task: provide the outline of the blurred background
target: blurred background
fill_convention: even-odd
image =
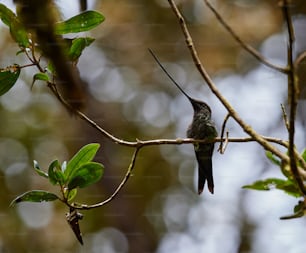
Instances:
[[[0,99],[0,252],[132,252],[181,253],[185,252],[230,253],[234,252],[255,253],[260,252],[273,253],[280,252],[301,253],[306,251],[305,237],[306,223],[304,218],[280,222],[279,217],[290,213],[297,200],[278,191],[258,192],[241,189],[243,185],[269,177],[283,177],[278,168],[266,159],[264,151],[255,143],[230,143],[224,155],[218,154],[216,145],[213,161],[215,185],[215,194],[211,195],[206,188],[200,197],[196,194],[197,166],[192,145],[167,145],[147,147],[141,150],[133,175],[117,197],[109,204],[97,209],[83,212],[84,218],[80,223],[85,246],[80,246],[65,219],[66,208],[60,203],[24,203],[12,208],[8,205],[16,196],[28,190],[37,189],[58,191],[48,185],[45,179],[37,176],[32,168],[34,158],[46,170],[49,163],[56,157],[61,161],[67,160],[86,143],[99,142],[102,146],[95,160],[105,164],[105,174],[100,182],[86,190],[80,190],[77,201],[92,205],[109,197],[125,175],[133,150],[112,143],[83,121],[70,115],[56,100],[43,82],[37,82],[31,90],[32,77],[37,69],[29,68],[23,70],[17,85]],[[171,74],[191,96],[205,101],[210,105],[219,133],[226,111],[202,80],[193,63],[177,21],[166,0],[145,1],[141,0],[93,1],[88,0],[89,8],[99,11],[106,17],[105,22],[85,36],[93,36],[97,40],[84,51],[78,65],[82,76],[88,83],[88,100],[85,113],[102,127],[117,137],[128,141],[183,137],[192,118],[193,111],[188,101],[167,78],[148,53],[148,47],[154,51]],[[286,104],[287,84],[285,76],[260,64],[240,47],[220,25],[201,0],[180,0],[176,1],[186,19],[200,57],[218,87],[244,119],[261,134],[286,139],[287,133],[283,123],[280,103]],[[286,32],[281,11],[276,0],[217,0],[211,1],[242,39],[256,48],[275,64],[286,66]],[[18,49],[10,37],[7,27],[0,24],[0,68],[16,63],[23,64],[28,63],[22,55],[16,55]],[[292,1],[291,7],[296,35],[296,55],[306,49],[306,1]],[[302,90],[296,133],[296,145],[300,152],[305,146],[305,114],[303,81],[306,73],[303,64],[299,70]],[[78,0],[65,1],[57,0],[65,19],[78,13]],[[230,120],[227,126],[231,138],[245,136],[237,124]],[[4,0],[0,2],[15,10],[12,0]]]

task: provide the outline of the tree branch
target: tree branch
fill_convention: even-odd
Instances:
[[[119,185],[115,190],[111,196],[105,200],[96,204],[90,205],[74,203],[70,206],[76,209],[85,210],[101,207],[101,206],[105,205],[110,202],[115,198],[126,183],[128,180],[135,166],[136,162],[137,155],[140,150],[142,146],[138,146],[140,147],[136,147],[131,159],[131,161],[128,168],[125,176]]]
[[[179,22],[181,28],[183,32],[187,46],[193,59],[194,63],[202,77],[208,85],[210,89],[224,106],[230,114],[246,133],[256,140],[265,149],[271,152],[286,162],[289,162],[289,157],[271,144],[261,136],[250,126],[245,123],[231,105],[220,92],[208,74],[206,70],[203,66],[195,48],[190,34],[186,24],[185,20],[175,4],[174,0],[168,0],[169,3]]]
[[[68,204],[70,203],[65,202],[66,205],[75,209],[83,210],[87,210],[100,207],[107,204],[113,200],[118,194],[123,187],[127,182],[135,166],[137,156],[141,148],[152,145],[172,144],[176,145],[186,143],[195,143],[204,142],[202,143],[220,142],[225,140],[229,142],[244,142],[257,141],[251,138],[235,138],[223,139],[217,138],[214,140],[205,140],[183,139],[178,139],[174,140],[166,139],[153,140],[143,141],[137,140],[135,147],[135,150],[132,156],[131,161],[128,168],[124,178],[115,190],[112,195],[105,200],[101,202],[91,205],[76,203]],[[267,140],[281,145],[287,147],[287,143],[282,140],[269,137],[263,137]]]
[[[118,138],[111,134],[105,130],[94,121],[90,119],[90,118],[80,111],[74,108],[68,103],[64,99],[56,89],[54,84],[49,83],[48,87],[49,86],[51,90],[62,104],[70,111],[72,110],[75,114],[97,130],[103,135],[115,143],[121,145],[129,147],[136,147],[158,145],[166,145],[164,144],[173,145],[188,144],[201,143],[224,142],[225,140],[228,142],[251,142],[258,141],[254,138],[249,137],[247,138],[216,138],[212,140],[199,140],[187,138],[167,139],[144,140],[130,141],[126,141]],[[285,147],[289,147],[287,143],[281,139],[270,137],[262,136],[260,137],[268,142],[275,143]]]
[[[273,69],[285,74],[289,71],[287,70],[289,69],[275,65],[270,62],[258,51],[254,48],[248,44],[245,43],[237,34],[228,24],[211,4],[208,0],[204,0],[204,1],[207,6],[214,14],[218,20],[219,22],[231,35],[240,45],[243,48],[253,56],[260,62],[265,65]]]
[[[305,51],[301,53],[297,56],[297,57],[294,62],[294,66],[296,70],[297,69],[301,63],[306,57],[306,51]]]
[[[306,191],[305,187],[298,170],[296,162],[296,157],[294,141],[295,129],[295,123],[297,104],[298,93],[298,89],[296,80],[295,75],[295,68],[293,60],[293,48],[295,39],[293,26],[291,16],[289,9],[289,0],[282,0],[281,6],[286,24],[287,25],[288,35],[287,55],[288,67],[289,70],[288,75],[288,89],[290,110],[289,121],[289,146],[288,151],[290,159],[290,166],[292,173],[294,177],[297,182],[300,189],[303,194],[306,195]]]
[[[221,137],[221,140],[218,150],[221,154],[224,154],[226,148],[228,143],[228,132],[226,132],[226,137],[224,142],[222,141],[224,136],[226,124],[230,117],[230,114],[228,113],[225,118],[222,125],[220,139]]]

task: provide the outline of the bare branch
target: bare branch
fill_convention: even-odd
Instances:
[[[129,147],[137,147],[155,145],[161,145],[165,144],[172,145],[189,144],[198,143],[202,143],[221,142],[226,140],[222,138],[216,138],[212,140],[196,140],[187,138],[183,139],[182,138],[172,139],[167,139],[145,140],[138,140],[133,142],[122,140],[116,137],[109,133],[83,113],[81,111],[77,110],[67,103],[58,91],[55,84],[51,82],[47,82],[47,84],[50,89],[63,106],[67,108],[69,111],[73,111],[75,115],[79,116],[82,119],[106,137],[115,143]],[[269,142],[278,144],[282,146],[286,147],[288,146],[287,142],[277,138],[269,137],[262,136],[265,140]],[[227,138],[227,142],[252,142],[256,141],[255,139],[250,137],[246,138],[242,138],[236,137],[238,138]],[[43,68],[40,65],[38,60],[34,56],[33,63],[39,70],[39,71],[43,72]],[[30,59],[29,55],[26,56]]]
[[[283,118],[286,128],[288,131],[289,133],[289,130],[290,132],[289,127],[290,129],[287,115],[285,108],[283,104],[281,104],[282,114],[283,114]]]
[[[225,142],[222,141],[223,140],[226,124],[229,118],[230,118],[230,114],[227,114],[223,122],[221,130],[221,134],[220,136],[221,140],[218,150],[222,154],[224,154],[226,148],[228,143],[228,132],[226,132],[226,135]]]
[[[131,161],[128,168],[125,176],[119,185],[115,190],[111,196],[105,200],[96,204],[92,205],[88,205],[75,203],[71,205],[73,208],[77,209],[86,210],[100,207],[110,202],[115,198],[126,183],[128,180],[135,166],[137,155],[139,151],[141,148],[141,146],[137,147],[136,147],[131,159]]]
[[[208,0],[204,0],[204,1],[207,6],[214,14],[220,23],[231,35],[240,45],[243,48],[252,55],[259,61],[263,64],[269,67],[282,73],[286,73],[288,72],[288,68],[278,66],[273,64],[266,59],[262,54],[250,45],[245,43],[237,34],[228,24],[211,4]]]
[[[230,138],[223,139],[217,138],[214,140],[204,140],[184,139],[180,139],[174,140],[164,139],[144,141],[137,140],[137,144],[130,163],[124,178],[118,186],[110,197],[103,201],[92,205],[89,205],[77,203],[70,204],[64,201],[64,203],[73,208],[77,209],[86,210],[100,207],[107,204],[115,198],[123,187],[127,182],[130,177],[133,170],[135,166],[138,153],[140,149],[146,146],[155,145],[170,144],[174,144],[176,145],[186,143],[197,143],[202,142],[206,143],[226,141],[227,142],[246,142],[257,141],[251,138],[234,138],[228,139]],[[287,147],[287,143],[282,140],[269,137],[263,137],[268,141],[276,143],[281,145]]]
[[[295,68],[293,60],[293,48],[295,39],[293,26],[291,16],[289,9],[289,0],[283,0],[281,3],[281,7],[283,12],[284,18],[286,22],[288,33],[287,58],[289,71],[288,74],[288,90],[290,110],[289,127],[289,146],[288,151],[290,159],[290,167],[293,175],[298,184],[301,191],[306,196],[306,191],[305,186],[301,177],[298,170],[296,160],[296,156],[294,144],[295,126],[296,113],[297,105],[298,91],[297,82],[295,78]]]
[[[186,24],[185,20],[175,4],[174,0],[168,0],[169,3],[178,20],[184,35],[187,46],[193,59],[194,63],[202,77],[206,82],[211,90],[228,111],[232,118],[234,118],[236,122],[240,125],[245,132],[253,138],[261,145],[267,150],[271,152],[283,160],[289,163],[289,157],[267,141],[261,136],[250,126],[245,123],[231,105],[220,92],[208,74],[206,70],[203,66],[195,48],[190,34]]]
[[[306,51],[302,52],[301,55],[300,53],[296,59],[295,58],[294,65],[295,69],[297,69],[301,63],[306,57]]]
[[[105,130],[94,121],[90,119],[90,118],[80,111],[70,106],[57,91],[55,86],[49,83],[49,87],[62,104],[70,110],[73,110],[74,113],[94,128],[100,132],[106,137],[115,143],[121,145],[129,147],[151,146],[154,145],[166,145],[164,144],[172,145],[189,144],[198,143],[202,143],[221,142],[227,140],[227,142],[251,142],[258,141],[254,138],[230,138],[226,139],[222,138],[216,138],[212,140],[198,140],[186,138],[184,139],[180,138],[174,139],[166,139],[144,140],[139,140],[132,142],[123,140],[116,137],[111,134]],[[261,136],[261,137],[268,142],[275,143],[285,147],[287,147],[287,142],[277,138]]]

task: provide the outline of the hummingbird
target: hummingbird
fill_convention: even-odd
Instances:
[[[183,94],[190,102],[193,108],[194,112],[192,121],[188,128],[187,133],[187,137],[200,140],[207,139],[207,140],[217,138],[217,131],[214,123],[211,117],[211,110],[209,106],[204,102],[193,98],[188,95],[172,77],[166,70],[160,62],[155,54],[149,48],[149,51],[155,60],[161,68],[170,79]],[[205,185],[206,179],[207,181],[209,190],[213,195],[214,191],[213,173],[212,166],[212,158],[214,147],[214,142],[210,143],[194,143],[194,149],[196,157],[198,164],[198,194],[200,195],[203,191]]]

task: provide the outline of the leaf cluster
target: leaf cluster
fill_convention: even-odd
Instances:
[[[99,181],[103,175],[104,171],[104,166],[100,163],[94,162],[92,161],[101,145],[94,143],[83,146],[68,162],[64,161],[61,165],[58,160],[51,161],[47,172],[41,169],[37,161],[34,160],[34,169],[38,175],[47,179],[48,179],[50,184],[61,187],[60,188],[61,195],[56,194],[45,190],[34,190],[28,191],[18,196],[11,202],[10,206],[23,202],[47,202],[59,200],[69,206],[69,211],[66,215],[67,221],[79,242],[83,245],[83,241],[78,221],[84,216],[76,210],[71,203],[75,198],[79,188],[85,188]]]
[[[32,63],[34,65],[38,66],[39,72],[33,75],[33,80],[32,85],[38,80],[49,82],[52,81],[54,75],[56,74],[51,63],[49,63],[47,68],[43,68],[39,66],[39,62],[34,55],[38,48],[30,34],[22,23],[20,18],[11,10],[4,5],[0,3],[0,20],[9,28],[12,39],[17,43],[21,50],[16,54],[24,53],[28,56]],[[91,30],[103,22],[105,18],[101,13],[94,11],[86,11],[67,20],[55,23],[55,31],[56,35],[64,35],[70,33],[78,33]],[[75,66],[84,49],[89,46],[94,42],[94,38],[88,37],[77,37],[73,39],[64,39],[68,47],[63,47],[68,60],[70,60]],[[0,68],[0,96],[1,96],[10,90],[18,80],[21,68],[26,67],[16,64],[4,68]],[[27,52],[32,51],[32,58]],[[29,68],[29,65],[25,66]]]
[[[59,186],[62,196],[46,191],[40,190],[34,190],[26,192],[16,198],[12,201],[11,205],[25,201],[30,202],[38,202],[60,200],[67,204],[68,204],[77,196],[77,188],[85,188],[99,181],[103,175],[104,167],[101,163],[94,162],[92,161],[101,145],[94,143],[83,146],[68,162],[64,161],[61,165],[58,160],[51,161],[47,172],[41,169],[37,161],[34,160],[34,169],[38,175],[47,179],[48,179],[51,184]]]
[[[297,198],[301,198],[304,196],[299,187],[293,176],[289,165],[278,158],[270,152],[266,152],[267,158],[275,165],[279,167],[281,171],[285,178],[286,179],[276,178],[269,178],[262,180],[258,180],[249,185],[242,186],[245,189],[264,191],[269,191],[275,189],[280,190],[289,195]],[[296,206],[294,206],[293,211],[294,213],[291,215],[281,217],[281,219],[287,219],[298,218],[304,216],[304,211],[306,208],[306,202],[299,200]],[[306,161],[306,149],[301,153],[301,157]]]

